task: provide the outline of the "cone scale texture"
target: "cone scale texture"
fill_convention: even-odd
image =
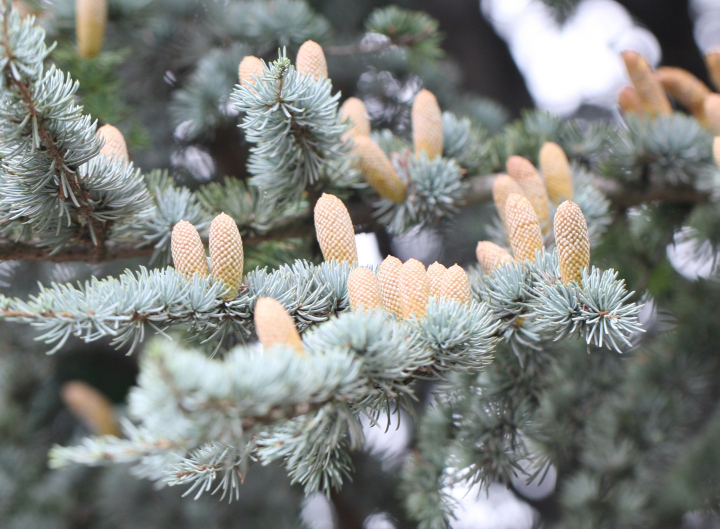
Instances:
[[[239,81],[241,85],[245,83],[256,84],[252,76],[260,76],[265,68],[262,60],[254,56],[245,56],[240,63],[238,70]]]
[[[490,274],[500,264],[513,262],[513,259],[509,252],[496,244],[489,241],[480,241],[476,248],[476,254],[478,261],[486,274]]]
[[[521,262],[534,259],[536,251],[543,249],[543,240],[539,222],[536,213],[528,199],[523,196],[516,194],[511,194],[506,203],[506,210],[508,230],[508,237],[512,247],[515,259]]]
[[[668,114],[672,113],[672,108],[663,88],[645,57],[633,51],[626,51],[621,54],[630,78],[636,90],[645,113],[652,116],[659,114]]]
[[[446,270],[442,278],[439,297],[454,299],[464,304],[469,304],[472,298],[471,290],[468,276],[463,268],[456,264]]]
[[[378,278],[380,283],[382,304],[384,309],[388,312],[393,313],[397,318],[402,318],[402,308],[400,298],[400,272],[402,265],[401,261],[393,256],[388,256],[381,264],[378,271]]]
[[[203,277],[209,275],[209,271],[205,251],[199,234],[195,227],[189,222],[182,220],[173,227],[171,238],[171,250],[174,266],[176,270],[184,274],[189,275],[196,273]]]
[[[524,194],[518,183],[511,177],[505,174],[501,174],[493,181],[493,199],[499,215],[505,224],[506,220],[505,213],[505,204],[510,194]]]
[[[559,258],[561,279],[565,284],[574,281],[580,282],[582,278],[582,272],[590,266],[590,245],[586,220],[579,206],[571,201],[566,201],[559,206],[555,215],[554,225],[557,253]]]
[[[380,283],[372,270],[362,267],[354,269],[349,275],[347,284],[351,308],[354,311],[361,310],[370,310],[382,308],[382,304]]]
[[[356,166],[370,186],[382,197],[396,203],[401,203],[405,200],[407,193],[406,186],[396,171],[390,160],[379,145],[370,136],[355,136],[354,140],[355,146],[351,154],[357,155]]]
[[[222,281],[228,289],[223,298],[227,300],[235,298],[243,281],[244,254],[242,240],[236,223],[229,215],[222,213],[213,219],[210,227],[209,242],[212,275],[215,280]]]
[[[424,151],[430,160],[442,155],[443,147],[443,139],[442,114],[436,98],[430,91],[423,89],[417,95],[413,103],[411,115],[412,127],[412,131],[415,153],[418,157]]]
[[[342,201],[334,195],[324,193],[317,202],[314,211],[314,219],[317,238],[325,261],[337,260],[347,262],[351,264],[357,262],[357,254],[354,230],[350,216]]]
[[[310,74],[318,78],[328,78],[328,71],[327,64],[324,52],[321,46],[312,40],[308,40],[301,45],[298,51],[296,62],[296,70],[305,74]]]
[[[430,295],[436,297],[440,296],[440,289],[442,280],[447,270],[445,266],[441,264],[436,261],[428,267],[427,272],[428,279],[430,287]]]
[[[104,140],[104,144],[99,153],[109,158],[122,158],[127,161],[128,159],[128,155],[127,146],[123,135],[117,128],[109,124],[105,124],[97,130],[96,135]]]
[[[351,127],[346,134],[353,136],[370,136],[371,128],[366,107],[361,99],[354,97],[350,97],[344,102],[340,108],[340,114],[343,120],[349,120],[351,123]]]
[[[546,142],[541,149],[539,155],[539,161],[540,169],[544,178],[548,196],[554,204],[558,204],[565,200],[570,200],[573,196],[573,189],[571,168],[567,156],[561,147],[555,143],[550,142]]]
[[[106,28],[108,13],[108,5],[107,0],[76,0],[75,4],[76,30],[76,35],[79,54],[84,58],[91,58],[96,56],[101,52]]]
[[[507,172],[518,184],[522,190],[522,194],[528,199],[535,211],[543,232],[549,232],[550,228],[549,197],[543,181],[538,172],[529,160],[519,156],[512,156],[507,159],[506,166]]]
[[[301,338],[298,332],[293,319],[284,308],[282,304],[273,298],[266,297],[262,297],[257,300],[254,312],[254,321],[257,335],[260,342],[266,350],[276,345],[285,345],[292,348],[301,355],[305,356]]]
[[[409,318],[413,316],[420,318],[426,315],[427,306],[430,295],[430,287],[426,270],[424,266],[421,262],[414,259],[411,259],[402,265],[400,272],[400,296],[403,318]]]
[[[707,95],[711,93],[709,88],[700,80],[688,71],[681,68],[671,67],[662,67],[657,69],[656,75],[661,84],[670,95],[678,103],[690,111],[698,121],[705,126],[707,125],[707,119],[705,115],[704,105],[704,101]]]

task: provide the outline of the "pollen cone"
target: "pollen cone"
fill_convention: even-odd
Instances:
[[[541,226],[544,233],[549,232],[550,228],[549,199],[547,190],[543,181],[536,169],[529,160],[519,156],[510,156],[506,163],[506,168],[508,173],[519,185],[522,190],[523,194],[530,202],[537,215]]]
[[[254,321],[257,335],[260,342],[266,350],[276,345],[285,345],[291,347],[297,351],[300,355],[305,356],[301,338],[298,332],[293,319],[284,308],[281,303],[272,298],[266,297],[262,297],[257,300],[254,312]]]
[[[633,113],[638,114],[644,114],[642,103],[635,88],[630,86],[625,86],[618,94],[618,103],[624,113],[627,114]]]
[[[426,315],[426,309],[430,295],[430,289],[427,274],[424,266],[421,262],[414,259],[411,259],[402,265],[400,272],[400,295],[402,310],[402,314],[404,318],[409,318],[413,316],[420,318]]]
[[[419,156],[423,152],[427,153],[429,160],[442,155],[443,149],[443,139],[442,114],[436,98],[430,91],[423,89],[417,95],[413,103],[411,116],[413,140],[416,155]]]
[[[240,63],[238,70],[239,82],[241,85],[245,83],[256,84],[252,77],[253,75],[260,76],[264,69],[264,64],[260,58],[253,56],[245,56]]]
[[[96,135],[104,140],[104,144],[99,153],[109,158],[123,158],[126,162],[128,159],[128,153],[125,140],[121,132],[115,127],[109,124],[105,124],[96,131]]]
[[[382,304],[384,309],[388,312],[395,314],[396,317],[402,318],[402,308],[400,298],[400,272],[402,265],[401,261],[393,256],[388,256],[381,264],[378,271],[378,278],[380,282]]]
[[[407,192],[406,186],[395,170],[390,160],[379,145],[370,136],[355,136],[353,140],[355,144],[352,154],[357,155],[356,166],[370,186],[381,196],[395,203],[401,203],[405,200]]]
[[[539,161],[540,169],[544,178],[548,196],[553,203],[557,205],[564,200],[572,199],[573,193],[572,175],[570,165],[567,156],[561,147],[555,143],[551,142],[546,142],[541,149],[539,155]]]
[[[96,389],[82,381],[68,381],[61,387],[61,397],[66,406],[79,418],[97,435],[109,435],[118,436],[120,432],[118,426],[116,415],[109,399]]]
[[[427,272],[430,288],[430,295],[436,297],[440,295],[440,288],[443,277],[447,270],[445,266],[441,264],[436,261],[428,267]]]
[[[236,223],[229,215],[222,213],[213,219],[210,227],[209,242],[212,275],[215,280],[222,281],[228,289],[223,298],[227,300],[235,298],[242,284],[243,278],[244,254],[242,240]]]
[[[493,199],[499,215],[504,224],[506,222],[505,211],[505,204],[510,194],[524,194],[518,183],[511,177],[505,174],[501,174],[493,181]]]
[[[571,201],[565,201],[558,208],[555,215],[554,225],[556,244],[560,267],[561,278],[564,283],[575,281],[579,282],[582,278],[582,271],[588,268],[590,263],[590,247],[588,231],[586,220],[579,206]]]
[[[663,88],[645,57],[633,51],[626,51],[621,54],[627,70],[627,71],[640,99],[644,112],[650,116],[654,116],[658,114],[668,114],[672,113],[672,108]]]
[[[534,260],[536,251],[543,249],[543,240],[539,222],[535,211],[527,198],[516,194],[511,194],[506,203],[506,210],[509,240],[515,257],[518,261]]]
[[[360,309],[369,310],[382,308],[381,290],[379,281],[371,269],[360,267],[354,270],[349,274],[347,283],[351,308],[355,311]]]
[[[108,7],[107,0],[76,0],[75,6],[76,10],[76,35],[79,54],[84,58],[91,58],[97,56],[101,51],[104,38],[108,14]]]
[[[317,78],[328,78],[328,70],[325,55],[321,46],[312,40],[308,40],[301,45],[298,51],[296,62],[296,68],[299,72],[313,75]]]
[[[463,268],[456,264],[446,270],[442,278],[439,297],[454,299],[464,304],[469,304],[472,298],[471,290],[468,276]]]
[[[333,195],[324,193],[317,202],[314,211],[314,219],[317,238],[325,261],[337,260],[352,263],[357,262],[357,255],[354,228],[349,213],[341,200]]]
[[[476,254],[478,261],[486,274],[490,274],[500,264],[513,262],[512,256],[503,248],[494,243],[487,241],[480,241],[476,248]]]
[[[688,71],[681,68],[671,67],[662,67],[657,69],[656,73],[657,77],[661,84],[670,95],[676,102],[691,112],[694,116],[703,126],[707,126],[707,119],[705,114],[704,105],[705,97],[711,93],[709,88],[700,80]]]
[[[366,107],[361,99],[354,97],[350,97],[344,102],[340,108],[340,113],[343,120],[349,120],[352,124],[350,129],[345,134],[352,136],[370,136],[371,128]]]
[[[205,251],[199,234],[195,227],[189,222],[182,220],[173,227],[171,238],[171,250],[174,266],[177,271],[189,276],[195,273],[203,277],[209,275],[209,271]]]

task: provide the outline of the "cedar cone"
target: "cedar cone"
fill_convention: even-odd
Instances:
[[[539,166],[545,181],[545,184],[549,198],[556,205],[565,200],[572,199],[573,193],[572,173],[568,159],[565,153],[561,147],[555,143],[551,142],[546,142],[541,149],[539,155]]]
[[[364,267],[360,267],[355,269],[349,274],[347,284],[351,309],[355,311],[360,309],[369,310],[382,308],[382,304],[380,284],[372,270]]]
[[[421,152],[425,152],[430,160],[442,155],[443,149],[443,139],[442,114],[436,98],[430,91],[423,89],[417,95],[413,103],[411,116],[412,126],[412,132],[415,151],[416,156],[420,156]]]
[[[521,195],[515,194],[511,194],[506,203],[506,210],[508,230],[508,237],[512,247],[515,259],[521,262],[528,260],[533,260],[537,251],[543,249],[543,240],[539,222],[536,214],[529,200]]]
[[[556,245],[560,266],[561,279],[565,284],[574,281],[580,282],[582,278],[582,272],[590,266],[590,247],[588,231],[586,220],[579,206],[572,201],[565,201],[558,208],[555,215],[554,225]]]
[[[710,89],[701,81],[691,73],[681,68],[673,67],[662,67],[657,69],[656,75],[661,84],[670,95],[679,104],[688,109],[702,126],[707,126],[707,119],[705,114],[704,105],[705,97],[711,93]]]
[[[209,272],[205,250],[199,234],[195,227],[189,222],[181,220],[173,227],[171,238],[171,250],[174,266],[177,271],[189,276],[195,273],[203,277],[209,275]]]
[[[104,143],[99,154],[111,158],[115,157],[122,158],[127,161],[129,157],[126,142],[121,132],[115,127],[109,124],[105,124],[96,131],[96,135],[103,139]]]
[[[97,435],[106,435],[119,436],[120,433],[115,412],[111,403],[107,397],[95,388],[82,381],[73,380],[65,383],[61,388],[61,397],[66,406],[79,418]]]
[[[79,55],[84,58],[91,58],[97,56],[101,51],[104,38],[108,15],[108,5],[107,0],[76,0],[75,7],[76,33]]]
[[[362,100],[355,97],[350,97],[344,102],[340,108],[340,114],[343,121],[348,120],[351,124],[351,128],[344,134],[351,136],[370,136],[371,128],[367,110]]]
[[[256,331],[258,338],[266,351],[276,345],[285,345],[290,347],[297,351],[301,356],[305,356],[301,338],[298,332],[293,319],[279,301],[269,297],[262,297],[257,300],[254,312],[254,320]]]
[[[296,67],[297,71],[306,74],[310,74],[318,78],[328,78],[328,70],[325,55],[321,46],[312,40],[308,40],[301,45],[298,51],[296,61]]]
[[[390,160],[379,145],[369,136],[355,136],[353,140],[355,144],[352,154],[357,155],[356,166],[370,186],[382,197],[396,203],[401,203],[405,200],[407,192],[405,184],[396,171]]]
[[[222,296],[227,300],[233,299],[237,294],[243,281],[243,275],[244,257],[242,240],[236,223],[229,215],[222,213],[213,219],[210,227],[209,244],[212,276],[216,280],[222,281],[229,290]]]
[[[413,316],[421,319],[426,313],[426,309],[430,295],[430,290],[428,278],[424,265],[421,262],[414,259],[410,259],[401,266],[399,282],[400,288],[400,296],[403,318],[409,318]]]
[[[506,163],[506,168],[509,175],[516,180],[522,190],[523,194],[530,202],[538,217],[543,233],[549,232],[550,228],[549,197],[543,181],[536,169],[529,160],[519,156],[510,156]]]
[[[436,261],[428,267],[427,272],[428,279],[430,288],[430,296],[435,297],[440,297],[440,289],[443,277],[447,270],[445,266],[441,264]]]
[[[260,77],[265,68],[264,63],[257,57],[249,55],[244,57],[240,63],[238,68],[239,84],[249,83],[250,84],[255,84],[255,81],[252,76]]]
[[[349,214],[342,201],[334,195],[324,193],[316,203],[314,211],[314,219],[317,238],[325,261],[337,260],[347,262],[351,264],[357,262],[357,255],[353,225]]]
[[[382,304],[384,309],[388,312],[394,314],[397,318],[402,318],[402,308],[400,298],[400,272],[402,265],[401,261],[393,256],[388,256],[381,264],[378,271],[378,278],[380,282]]]
[[[446,298],[452,298],[464,304],[469,304],[472,298],[471,290],[468,276],[463,268],[456,264],[446,270],[442,278],[439,297]]]
[[[624,86],[618,94],[618,103],[622,110],[626,114],[634,113],[640,115],[644,113],[641,100],[635,88],[630,86]]]
[[[626,51],[621,54],[630,78],[636,90],[641,102],[644,112],[650,116],[654,116],[658,114],[668,114],[672,113],[672,108],[663,88],[646,59],[635,51]]]
[[[494,243],[487,241],[480,241],[476,248],[476,254],[478,261],[486,274],[490,274],[500,264],[513,262],[512,256],[503,248]]]

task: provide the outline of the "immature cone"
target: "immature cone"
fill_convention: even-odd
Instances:
[[[506,222],[505,215],[505,204],[509,196],[514,193],[522,195],[523,192],[518,183],[511,177],[505,174],[501,174],[493,181],[493,199],[499,215],[504,224]]]
[[[251,76],[260,76],[265,68],[262,60],[254,56],[245,56],[240,63],[238,68],[239,82],[241,85],[245,83],[255,84],[255,80]]]
[[[529,160],[519,156],[510,156],[506,163],[506,168],[508,173],[519,185],[522,190],[522,194],[529,200],[538,217],[543,232],[548,232],[550,228],[549,197],[543,181],[536,169]]]
[[[448,269],[444,266],[436,261],[428,267],[427,272],[428,279],[430,288],[430,295],[436,297],[440,295],[440,289],[443,277]]]
[[[489,241],[480,241],[476,248],[476,255],[479,263],[487,275],[490,274],[500,264],[513,262],[512,256],[503,248]]]
[[[352,263],[357,262],[357,255],[354,228],[349,213],[341,200],[333,195],[324,193],[317,202],[314,211],[314,219],[317,238],[325,261],[337,260]]]
[[[66,406],[79,418],[97,435],[108,435],[119,436],[119,430],[115,412],[109,399],[92,386],[80,381],[68,381],[61,387],[61,397]]]
[[[262,297],[257,300],[254,312],[254,321],[257,335],[260,342],[266,350],[276,345],[285,345],[291,347],[301,355],[305,355],[301,339],[294,322],[292,318],[285,309],[282,304],[273,298],[266,297]]]
[[[229,290],[223,295],[226,300],[233,299],[237,294],[243,281],[244,254],[242,240],[236,223],[229,215],[222,213],[213,219],[210,227],[209,240],[209,245],[212,275],[214,279],[222,281]]]
[[[710,129],[716,134],[720,134],[720,94],[710,93],[705,99],[704,104],[704,108]]]
[[[209,275],[209,271],[205,251],[199,234],[195,227],[189,222],[182,220],[173,227],[171,238],[171,250],[174,266],[177,271],[189,276],[195,273],[203,277]]]
[[[707,120],[705,115],[704,104],[705,97],[711,93],[709,88],[700,80],[688,71],[681,68],[671,67],[662,67],[657,69],[656,74],[659,81],[672,98],[678,103],[690,111],[698,121],[705,126],[707,125]]]
[[[430,91],[423,89],[417,95],[413,103],[411,116],[412,126],[412,131],[415,153],[418,157],[424,151],[430,160],[443,154],[443,139],[442,114],[436,98]]]
[[[652,68],[644,57],[633,51],[626,51],[621,54],[631,80],[639,96],[644,112],[652,116],[659,114],[668,114],[672,113],[672,108],[664,89],[654,74]]]
[[[388,256],[381,264],[378,271],[378,278],[380,283],[382,304],[384,309],[388,312],[395,314],[396,317],[402,318],[402,308],[400,298],[400,271],[402,266],[402,262],[394,256]]]
[[[709,75],[712,83],[716,89],[720,91],[720,49],[711,50],[711,51],[705,55],[705,60]]]
[[[405,184],[395,170],[390,160],[379,145],[370,136],[355,136],[353,140],[355,144],[352,154],[357,155],[356,166],[370,186],[381,196],[395,203],[401,203],[405,200],[407,193]]]
[[[110,158],[122,158],[127,161],[128,159],[128,154],[126,142],[121,132],[115,127],[109,124],[105,124],[96,131],[96,136],[98,136],[104,140],[104,144],[100,151],[100,154]]]
[[[400,289],[400,296],[403,318],[409,318],[413,316],[420,318],[426,315],[426,310],[430,295],[430,288],[427,273],[424,266],[421,262],[414,259],[410,259],[401,266],[399,279]]]
[[[716,136],[714,139],[713,146],[713,153],[716,163],[720,168],[720,136]]]
[[[525,260],[534,260],[536,251],[543,249],[543,239],[537,215],[528,199],[521,195],[515,194],[511,194],[506,203],[506,209],[508,236],[514,255],[515,259],[521,262]]]
[[[572,199],[573,195],[572,173],[568,159],[565,153],[561,147],[555,143],[551,142],[546,142],[541,149],[539,155],[539,163],[549,198],[554,204],[558,204],[565,200]]]
[[[624,113],[627,114],[633,113],[638,114],[643,114],[644,112],[642,103],[635,88],[630,86],[625,86],[618,94],[618,103]]]
[[[559,260],[561,279],[565,284],[574,281],[580,282],[582,278],[582,272],[590,266],[590,244],[586,220],[579,206],[571,201],[565,201],[558,208],[555,215],[554,228],[557,252]]]
[[[312,40],[308,40],[301,45],[298,51],[296,62],[296,67],[297,71],[307,74],[311,74],[317,77],[324,78],[328,78],[328,70],[325,55],[321,46]]]
[[[358,267],[349,274],[347,284],[351,308],[354,312],[361,308],[367,310],[382,308],[382,304],[380,283],[372,270],[362,267]]]
[[[340,114],[343,120],[349,120],[352,124],[351,128],[344,134],[351,136],[370,136],[371,128],[366,107],[361,99],[354,97],[350,97],[344,102],[340,108]]]
[[[103,41],[107,22],[108,10],[107,0],[76,0],[76,35],[79,54],[84,58],[92,58],[99,54],[102,48]]]
[[[463,268],[456,264],[447,270],[443,276],[440,288],[439,297],[454,299],[468,305],[472,298],[471,290],[468,276]]]

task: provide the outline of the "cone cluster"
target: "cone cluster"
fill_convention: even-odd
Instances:
[[[257,300],[254,312],[254,321],[257,335],[260,342],[266,350],[277,345],[284,345],[292,348],[301,355],[305,355],[301,339],[292,317],[288,313],[280,302],[272,298],[266,297],[262,297]]]
[[[543,248],[543,238],[538,217],[532,205],[528,199],[521,195],[515,194],[511,194],[506,203],[505,208],[507,220],[508,236],[513,252],[515,259],[522,261],[535,259],[535,253]]]
[[[76,35],[79,55],[84,58],[91,58],[96,56],[101,52],[107,23],[108,13],[108,5],[107,0],[76,0],[75,4],[76,30]]]
[[[560,146],[552,142],[546,142],[542,147],[539,154],[539,162],[540,170],[544,179],[548,197],[556,205],[565,200],[572,200],[573,194],[572,171],[567,156]]]
[[[383,307],[380,283],[372,270],[362,267],[355,269],[349,274],[347,284],[351,309],[355,311],[360,310],[371,310],[378,309]]]
[[[109,124],[105,124],[96,131],[96,136],[104,140],[104,144],[100,151],[100,155],[103,155],[109,158],[121,158],[127,161],[129,157],[126,142],[121,132],[115,127]]]
[[[380,284],[382,305],[385,311],[394,314],[397,318],[402,318],[402,308],[400,294],[400,271],[402,267],[402,262],[397,258],[393,256],[388,256],[381,264],[378,271],[378,277]]]
[[[252,76],[260,76],[265,68],[264,63],[258,57],[252,56],[245,56],[240,63],[238,70],[239,82],[241,85],[246,84],[255,84],[255,81]]]
[[[370,186],[382,197],[396,203],[401,203],[405,200],[407,193],[405,184],[396,171],[392,163],[382,149],[370,136],[356,135],[354,139],[355,146],[352,152],[356,156],[356,166]]]
[[[314,211],[314,219],[317,239],[325,261],[335,260],[347,262],[351,264],[357,262],[357,254],[354,229],[349,213],[341,200],[333,195],[324,193],[317,202]]]
[[[326,59],[324,52],[321,46],[312,40],[308,40],[301,45],[298,51],[296,61],[296,68],[298,72],[312,75],[317,78],[328,78],[328,71]]]
[[[454,299],[464,304],[470,304],[472,297],[468,275],[463,268],[456,264],[446,270],[442,277],[438,297]]]
[[[243,280],[244,254],[242,240],[236,223],[229,215],[222,213],[213,219],[210,227],[209,240],[209,245],[212,275],[215,279],[223,282],[228,290],[224,295],[224,299],[232,299],[236,297],[242,284]]]
[[[171,250],[174,266],[176,270],[189,276],[196,273],[203,277],[209,275],[209,270],[204,247],[199,234],[195,227],[189,222],[182,220],[173,227],[171,238]]]
[[[561,279],[565,284],[573,281],[580,282],[582,278],[582,272],[588,268],[590,263],[590,244],[586,220],[579,206],[572,201],[565,201],[559,206],[555,215],[554,226],[557,252],[559,260]]]
[[[496,244],[489,241],[480,241],[476,248],[476,255],[479,263],[486,274],[490,274],[495,268],[501,264],[513,262],[513,259],[509,252]]]
[[[443,154],[443,137],[442,114],[436,98],[430,91],[423,89],[417,95],[413,103],[411,115],[413,140],[416,155],[420,156],[424,151],[430,160]]]

